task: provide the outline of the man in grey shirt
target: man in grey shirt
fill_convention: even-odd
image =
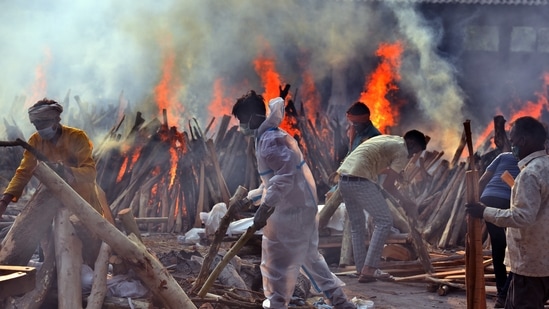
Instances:
[[[507,227],[507,247],[508,253],[505,263],[514,275],[509,286],[505,308],[543,308],[549,297],[549,159],[544,146],[548,134],[543,124],[534,118],[526,116],[516,120],[510,132],[510,140],[513,154],[519,159],[518,165],[521,171],[516,178],[511,195],[510,209],[500,209],[486,206],[481,203],[474,203],[466,204],[466,210],[469,215],[478,218],[482,218],[500,227]]]

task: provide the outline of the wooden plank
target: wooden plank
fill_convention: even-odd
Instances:
[[[0,300],[8,297],[20,295],[31,291],[35,288],[36,274],[36,270],[34,267],[16,266],[0,265],[0,287]]]

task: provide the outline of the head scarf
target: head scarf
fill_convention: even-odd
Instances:
[[[30,121],[32,122],[36,120],[45,120],[54,119],[60,116],[64,108],[56,102],[51,101],[55,103],[45,104],[36,104],[29,108],[28,112]]]

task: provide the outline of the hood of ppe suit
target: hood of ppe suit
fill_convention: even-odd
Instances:
[[[271,227],[281,224],[291,224],[287,218],[283,218],[287,212],[294,214],[301,211],[308,212],[307,216],[316,216],[317,206],[316,186],[311,171],[305,162],[296,140],[286,132],[278,127],[284,116],[284,99],[276,98],[269,101],[270,113],[258,130],[258,135],[256,141],[256,155],[259,173],[264,187],[262,201],[269,206],[277,208],[267,223],[272,222]],[[270,228],[268,223],[263,233],[267,233]]]
[[[258,136],[260,136],[267,130],[278,127],[282,121],[284,117],[284,101],[282,98],[279,97],[269,100],[269,108],[270,112],[263,123],[262,123],[258,129]]]

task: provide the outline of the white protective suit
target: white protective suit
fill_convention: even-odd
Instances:
[[[261,272],[263,277],[263,286],[266,299],[263,303],[263,308],[287,308],[295,287],[301,266],[318,292],[323,291],[329,299],[340,303],[347,300],[340,287],[345,284],[330,271],[323,257],[318,250],[318,231],[316,186],[311,171],[306,163],[295,139],[278,127],[284,116],[284,100],[278,96],[269,102],[270,114],[257,130],[256,141],[256,156],[260,175],[264,189],[261,202],[276,209],[267,221],[267,225],[263,228]]]

